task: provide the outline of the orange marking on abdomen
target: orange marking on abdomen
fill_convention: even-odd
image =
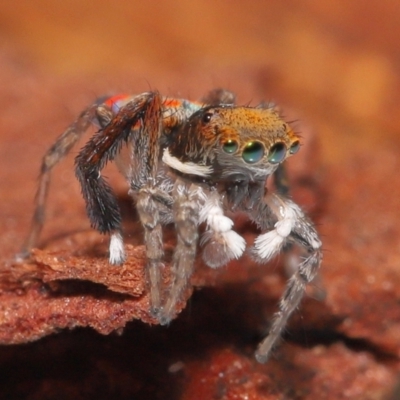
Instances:
[[[119,94],[114,96],[113,96],[106,100],[105,105],[111,108],[114,105],[119,102],[119,101],[128,99],[132,95],[123,94]]]
[[[177,108],[181,106],[182,105],[182,101],[178,99],[174,98],[165,98],[165,100],[163,102],[164,107],[169,108]]]

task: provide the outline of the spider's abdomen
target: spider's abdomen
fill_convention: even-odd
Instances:
[[[196,101],[192,101],[170,97],[161,97],[162,105],[162,115],[164,128],[168,131],[186,122],[191,115],[202,108],[202,103]],[[103,104],[112,111],[113,115],[115,115],[126,105],[131,102],[135,102],[139,98],[140,98],[149,94],[145,93],[138,95],[119,94],[108,98]]]

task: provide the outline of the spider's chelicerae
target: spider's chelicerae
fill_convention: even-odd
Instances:
[[[262,229],[249,252],[257,261],[267,262],[288,243],[298,243],[304,250],[304,258],[289,280],[268,335],[259,346],[255,356],[261,363],[267,360],[288,319],[303,297],[306,286],[316,275],[322,258],[321,243],[312,223],[295,203],[284,196],[286,190],[282,164],[286,158],[298,151],[300,146],[298,137],[272,106],[244,107],[235,105],[233,93],[223,90],[214,90],[201,102],[164,97],[155,91],[134,96],[122,95],[100,99],[83,111],[73,124],[59,137],[43,158],[32,228],[24,248],[25,253],[35,245],[44,221],[44,209],[51,169],[64,157],[93,122],[101,129],[89,140],[76,157],[76,175],[80,183],[88,215],[94,229],[110,235],[109,260],[110,264],[123,264],[125,259],[120,210],[113,192],[101,175],[101,171],[108,162],[114,160],[127,179],[144,231],[147,259],[146,267],[152,313],[162,325],[174,318],[176,305],[189,283],[199,242],[205,263],[214,269],[226,264],[229,260],[241,257],[246,248],[246,241],[233,230],[233,221],[225,215],[226,211],[244,212]],[[162,287],[163,245],[162,226],[169,223],[175,224],[177,242],[171,265],[172,281],[165,294]],[[275,177],[276,193],[269,192],[264,184],[271,174]],[[202,223],[205,229],[199,238],[199,227]]]

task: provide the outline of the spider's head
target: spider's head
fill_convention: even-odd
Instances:
[[[279,164],[291,155],[296,153],[300,147],[300,142],[298,137],[273,108],[258,108],[227,106],[218,106],[216,107],[206,107],[193,114],[186,123],[178,131],[164,154],[164,162],[181,172],[191,174],[228,180],[241,176],[245,179],[262,179],[274,172]]]

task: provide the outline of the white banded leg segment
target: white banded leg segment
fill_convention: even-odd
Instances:
[[[262,234],[257,237],[254,243],[254,253],[256,257],[264,262],[268,261],[274,256],[281,251],[283,245],[290,234],[295,227],[297,222],[304,217],[302,210],[294,203],[290,201],[284,201],[276,195],[273,195],[271,209],[277,212],[278,221],[274,224],[274,229],[268,232]]]
[[[200,213],[200,220],[207,223],[207,229],[202,238],[200,244],[204,246],[203,253],[203,258],[207,265],[213,268],[216,268],[226,264],[232,259],[237,259],[241,257],[246,247],[246,241],[232,229],[233,225],[233,221],[224,215],[220,202],[220,198],[217,192],[213,192],[207,199],[205,204]]]
[[[119,265],[123,264],[126,259],[124,248],[124,245],[122,236],[120,232],[113,232],[115,233],[111,234],[110,240],[109,251],[109,260],[110,264],[115,265]]]

